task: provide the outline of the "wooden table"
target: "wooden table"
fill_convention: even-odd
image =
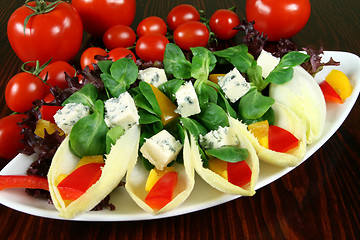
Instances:
[[[360,176],[359,126],[360,114],[360,105],[358,101],[345,122],[326,144],[305,162],[287,175],[258,191],[256,195],[250,198],[245,197],[208,209],[180,216],[157,220],[133,222],[79,222],[55,220],[28,215],[0,205],[0,239],[170,239],[355,239],[360,237]],[[360,56],[360,3],[356,0],[312,0],[312,14],[305,28],[292,39],[300,46],[312,45],[317,48],[323,46],[325,50],[333,50],[348,51]],[[0,100],[1,118],[11,112],[6,107],[4,92],[7,81],[20,70],[21,63],[10,47],[6,34],[6,23],[10,15],[24,1],[3,1],[0,5],[0,85],[2,90]],[[133,27],[143,18],[152,15],[165,18],[170,9],[179,3],[191,3],[201,9],[206,10],[208,16],[218,8],[228,8],[235,5],[240,18],[245,17],[245,1],[217,0],[188,1],[182,0],[145,0],[137,2],[137,12]],[[7,162],[2,159],[1,168]]]

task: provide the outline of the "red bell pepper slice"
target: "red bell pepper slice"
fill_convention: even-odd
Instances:
[[[9,188],[23,188],[38,189],[49,190],[48,184],[48,180],[46,178],[30,175],[1,175],[0,178],[0,190],[6,189]]]
[[[278,152],[282,152],[284,153],[298,146],[299,142],[299,141],[293,134],[286,130],[280,127],[274,125],[270,125],[269,128],[269,149]]]
[[[178,177],[178,173],[176,172],[168,172],[159,179],[151,189],[147,195],[145,199],[145,203],[155,210],[158,210],[162,208],[169,203],[172,199],[173,193],[177,183]]]
[[[319,85],[321,89],[323,94],[326,101],[329,101],[339,103],[341,104],[345,102],[344,101],[340,96],[327,81],[324,81],[319,84]]]
[[[102,173],[102,169],[101,169],[104,165],[104,163],[88,163],[90,164],[83,165],[79,167],[72,172],[67,176],[59,183],[57,187],[63,200],[75,200],[87,191],[92,185],[98,181]]]
[[[240,161],[235,163],[229,162],[227,162],[227,167],[228,181],[233,184],[237,186],[242,187],[249,183],[251,180],[252,171],[248,165],[245,161]]]
[[[61,106],[52,106],[44,105],[40,107],[41,118],[44,120],[51,121],[49,122],[55,123],[54,117],[53,117],[59,109],[64,108]]]

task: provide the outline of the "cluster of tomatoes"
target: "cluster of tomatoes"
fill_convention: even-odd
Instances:
[[[135,62],[137,57],[145,61],[163,61],[166,44],[173,40],[183,51],[188,51],[192,47],[207,46],[211,31],[218,39],[225,40],[230,39],[238,32],[232,28],[240,24],[240,20],[235,12],[228,9],[219,9],[212,14],[209,20],[205,21],[201,18],[199,11],[193,5],[183,4],[179,5],[170,10],[165,21],[157,16],[151,16],[144,19],[139,23],[135,31],[130,27],[134,20],[136,9],[136,0],[113,1],[99,0],[74,0],[70,3],[60,0],[55,0],[49,3],[42,0],[34,2],[28,2],[13,12],[8,21],[7,30],[8,39],[16,55],[28,66],[32,67],[32,71],[25,71],[17,74],[9,80],[5,92],[5,99],[8,106],[11,110],[17,113],[0,119],[0,158],[12,159],[23,146],[20,140],[22,139],[21,128],[16,124],[26,117],[23,113],[31,109],[35,99],[42,99],[50,104],[54,98],[50,91],[50,86],[57,86],[63,89],[68,86],[66,81],[64,71],[72,78],[75,74],[75,68],[68,63],[79,53],[82,42],[83,30],[96,37],[101,37],[107,50],[97,47],[90,47],[81,54],[80,63],[82,70],[87,66],[92,67],[92,63],[96,63],[95,55],[107,56],[114,61],[130,55]],[[308,0],[289,0],[280,4],[274,1],[264,0],[248,0],[246,7],[248,21],[255,20],[260,31],[266,33],[272,40],[293,35],[305,25],[310,13],[310,5]],[[298,7],[292,10],[285,6],[289,5]],[[286,32],[279,33],[281,29]],[[264,7],[268,10],[263,12]]]

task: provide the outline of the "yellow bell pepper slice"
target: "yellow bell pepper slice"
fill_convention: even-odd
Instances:
[[[338,93],[342,100],[344,100],[350,96],[352,92],[353,88],[347,76],[341,71],[333,69],[326,77],[325,79],[328,84]]]
[[[64,133],[56,124],[52,123],[49,121],[41,119],[39,119],[36,125],[36,129],[35,129],[34,133],[40,137],[43,138],[45,137],[45,133],[44,131],[45,129],[47,133],[51,135],[52,134],[57,131],[58,131],[60,136],[62,136]]]
[[[267,120],[263,121],[262,121],[250,124],[249,126],[248,124],[248,129],[258,140],[259,144],[265,148],[269,149],[269,136],[268,138],[269,132],[269,124]]]
[[[217,84],[218,84],[218,82],[219,78],[224,76],[227,74],[210,74],[209,76],[209,80]]]
[[[146,182],[145,189],[145,190],[149,192],[158,180],[167,173],[170,172],[175,172],[175,168],[173,167],[167,167],[162,170],[159,170],[155,168],[150,170],[149,175]]]
[[[223,161],[217,158],[210,158],[209,161],[209,169],[216,173],[222,177],[226,179],[228,179],[227,166],[227,162],[225,161]]]
[[[152,85],[150,84],[161,110],[162,114],[161,116],[161,120],[163,124],[164,125],[168,124],[168,123],[177,118],[181,116],[177,113],[175,113],[175,111],[177,108],[177,106],[163,93],[158,89]]]

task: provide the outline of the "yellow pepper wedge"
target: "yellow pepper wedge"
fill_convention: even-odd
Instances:
[[[159,170],[155,168],[150,170],[149,175],[146,182],[145,189],[145,190],[149,192],[158,180],[167,173],[170,172],[175,172],[175,168],[173,167],[167,167],[162,170]]]
[[[218,84],[218,82],[219,78],[224,76],[227,74],[210,74],[209,76],[209,80],[217,84]]]
[[[152,85],[150,84],[151,87],[154,93],[161,110],[162,114],[161,116],[161,120],[163,124],[164,125],[168,124],[168,123],[177,118],[181,116],[177,113],[175,113],[175,111],[177,108],[177,106],[163,93],[158,89]]]
[[[269,124],[267,120],[263,121],[262,121],[250,124],[249,126],[248,124],[248,129],[258,140],[260,145],[264,147],[265,148],[269,149],[269,136],[268,138],[269,132]]]
[[[228,179],[227,166],[227,162],[225,161],[223,161],[217,158],[210,158],[209,161],[209,169],[222,177],[226,179]]]
[[[45,129],[47,133],[51,135],[52,134],[57,131],[58,131],[60,136],[62,136],[64,133],[56,124],[52,123],[49,121],[41,119],[39,119],[36,125],[36,129],[35,129],[34,133],[40,137],[43,138],[45,137],[45,133],[44,131]]]
[[[326,77],[325,79],[328,84],[336,91],[342,100],[344,100],[350,96],[352,92],[353,88],[347,76],[342,72],[338,70],[333,69]]]

